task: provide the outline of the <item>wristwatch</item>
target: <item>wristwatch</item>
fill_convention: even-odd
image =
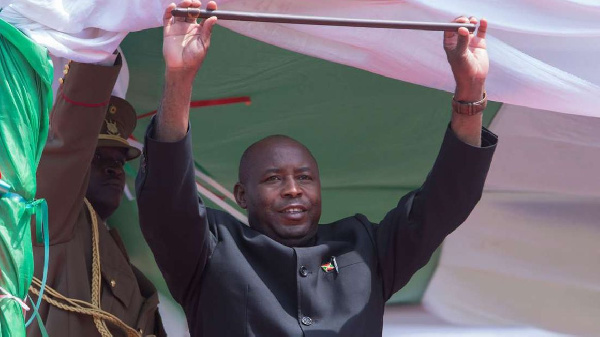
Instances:
[[[472,102],[456,101],[453,96],[452,103],[452,111],[458,114],[467,115],[472,116],[470,115],[475,115],[481,112],[486,108],[487,104],[487,95],[485,91],[484,91],[482,99],[478,101]]]

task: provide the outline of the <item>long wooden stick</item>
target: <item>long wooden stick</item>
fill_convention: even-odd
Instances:
[[[214,16],[221,20],[227,20],[297,24],[339,26],[379,28],[404,29],[435,31],[456,31],[461,27],[467,28],[470,32],[474,32],[476,28],[475,24],[465,23],[442,23],[420,22],[382,20],[356,19],[325,17],[302,16],[268,13],[257,13],[201,9],[195,8],[177,8],[171,11],[173,16],[177,17],[200,18],[205,19]]]

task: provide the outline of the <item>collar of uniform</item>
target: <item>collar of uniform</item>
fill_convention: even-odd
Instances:
[[[128,255],[124,244],[117,229],[115,228],[111,228],[107,226],[109,233],[121,251],[121,252],[127,260],[130,263],[130,259]]]

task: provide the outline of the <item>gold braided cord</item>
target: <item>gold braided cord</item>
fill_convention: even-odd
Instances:
[[[100,271],[101,269],[99,255],[99,238],[97,218],[96,213],[91,204],[85,197],[84,201],[88,209],[92,223],[92,272],[91,295],[91,301],[94,306],[101,309],[101,303],[100,299],[101,295],[101,282]],[[102,337],[113,337],[106,325],[105,321],[98,317],[93,316],[93,320],[99,332]]]
[[[128,337],[141,337],[140,333],[127,325],[118,318],[112,314],[95,307],[90,303],[81,300],[65,297],[51,287],[46,286],[44,291],[43,300],[56,307],[63,310],[99,318],[108,321],[123,330]],[[39,290],[32,285],[29,290],[38,297],[39,295]],[[41,286],[41,281],[37,278],[34,277],[33,282],[38,288]],[[56,298],[55,300],[47,295],[49,295]],[[62,304],[60,301],[67,302]]]
[[[141,337],[141,333],[130,327],[117,317],[101,309],[101,287],[99,247],[99,240],[98,223],[96,213],[92,206],[86,198],[83,199],[89,211],[92,222],[92,273],[91,296],[92,304],[81,300],[69,298],[64,296],[52,288],[46,285],[43,299],[52,305],[63,310],[82,314],[92,316],[97,329],[102,337],[113,337],[104,321],[108,321],[121,329],[126,333],[128,337]],[[39,297],[39,290],[33,287],[34,283],[37,287],[41,287],[41,281],[34,276],[30,290]],[[53,299],[46,295],[57,298]],[[60,301],[67,302],[62,304]]]

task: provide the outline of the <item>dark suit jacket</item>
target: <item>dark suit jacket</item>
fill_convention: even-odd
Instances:
[[[151,123],[146,138],[146,144],[137,183],[140,225],[172,294],[185,311],[192,336],[210,337],[215,336],[345,336],[368,337],[381,335],[384,306],[387,299],[408,282],[413,274],[426,263],[445,237],[464,221],[480,198],[497,139],[490,131],[483,130],[482,149],[463,144],[449,128],[435,165],[421,188],[404,196],[379,224],[370,223],[365,216],[359,214],[319,227],[314,244],[308,247],[287,247],[244,225],[227,213],[207,208],[199,201],[195,183],[190,134],[177,143],[161,143],[152,139],[153,127]],[[338,272],[321,267],[331,261],[333,256],[337,260]]]
[[[48,285],[65,296],[90,302],[91,298],[92,237],[90,215],[83,201],[86,193],[89,179],[89,168],[96,146],[100,129],[105,116],[112,89],[121,67],[119,57],[119,65],[110,67],[72,62],[55,99],[55,103],[50,115],[50,127],[48,140],[43,152],[37,173],[37,198],[46,198],[49,208],[50,251],[48,270]],[[134,329],[144,331],[143,335],[165,335],[157,312],[158,296],[155,288],[149,280],[131,264],[117,231],[108,229],[98,216],[102,287],[101,308],[115,315]],[[100,336],[91,317],[65,311],[43,301],[40,308],[40,315],[50,336],[71,337]],[[44,259],[44,246],[34,245],[35,276],[41,279]],[[28,327],[27,336],[41,336],[36,321]],[[126,336],[121,330],[108,324],[114,336]],[[37,296],[30,294],[37,302]]]

